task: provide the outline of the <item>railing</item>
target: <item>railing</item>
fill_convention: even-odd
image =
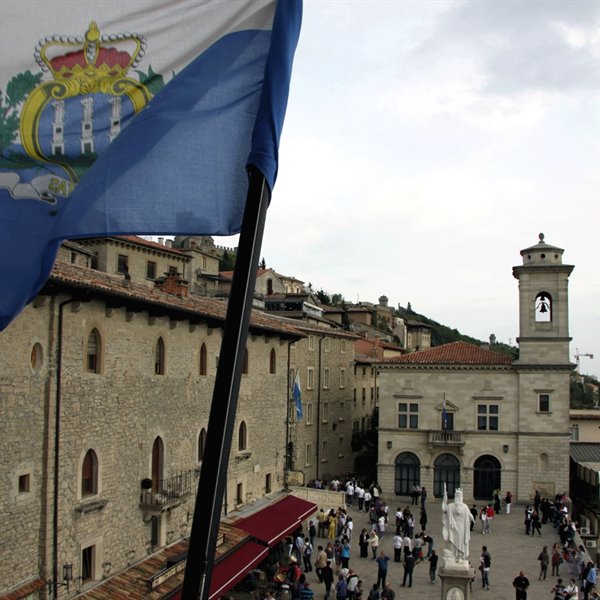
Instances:
[[[193,471],[190,470],[182,472],[167,479],[159,480],[158,485],[156,489],[142,489],[140,496],[140,507],[145,508],[164,509],[180,503],[183,498],[191,494],[192,490]]]
[[[464,445],[464,436],[462,432],[450,431],[434,431],[429,433],[429,445],[432,446],[460,447],[461,449]]]

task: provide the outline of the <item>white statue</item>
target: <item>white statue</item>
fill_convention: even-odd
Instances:
[[[467,560],[469,553],[470,527],[474,519],[468,507],[463,501],[463,493],[461,488],[456,489],[454,502],[449,504],[447,494],[446,486],[444,483],[444,491],[442,505],[442,522],[443,526],[442,530],[443,538],[447,545],[444,555],[446,563],[453,557],[455,563],[464,566],[468,566]]]

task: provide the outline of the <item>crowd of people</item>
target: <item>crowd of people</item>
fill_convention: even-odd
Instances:
[[[427,489],[415,486],[410,492],[411,505],[397,506],[395,512],[381,496],[381,489],[376,482],[367,485],[352,479],[345,482],[335,479],[329,482],[315,481],[310,484],[345,493],[346,506],[335,509],[320,508],[315,517],[309,521],[306,532],[301,528],[284,541],[283,555],[272,578],[281,600],[311,600],[317,592],[305,576],[312,572],[323,592],[325,600],[335,596],[335,600],[394,600],[396,594],[388,577],[388,565],[398,562],[402,569],[401,578],[397,580],[400,587],[412,587],[415,567],[424,562],[428,567],[428,578],[432,585],[437,581],[438,557],[433,538],[427,530]],[[550,501],[536,492],[533,502],[525,508],[523,519],[525,535],[541,537],[542,526],[555,527],[559,540],[549,549],[544,545],[538,556],[540,582],[550,576],[557,578],[549,589],[550,600],[592,600],[600,597],[596,587],[597,572],[584,547],[575,545],[576,526],[569,514],[567,498],[560,495]],[[480,507],[474,505],[469,509],[473,517],[472,531],[479,529],[482,535],[492,535],[494,521],[503,513],[510,516],[514,511],[511,492],[494,491],[491,500]],[[488,546],[483,545],[477,566],[483,589],[489,590],[492,559]],[[512,581],[517,600],[526,600],[530,582],[523,569]],[[388,556],[381,546],[384,539],[393,547],[393,555]],[[363,513],[355,533],[353,519],[346,507],[352,507],[354,518],[358,520]],[[364,583],[358,571],[373,578],[368,584]],[[477,574],[471,581],[471,588],[476,581]]]

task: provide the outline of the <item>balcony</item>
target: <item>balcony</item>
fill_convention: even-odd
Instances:
[[[451,431],[430,431],[428,434],[428,443],[430,449],[442,447],[445,448],[458,448],[462,455],[465,441],[463,432]]]
[[[148,482],[152,483],[150,479],[142,481],[142,489],[140,495],[140,507],[144,512],[144,520],[148,520],[155,515],[171,509],[181,504],[185,498],[192,493],[193,470],[188,470],[173,476],[167,479],[159,480],[157,486],[148,489],[144,489],[144,483]]]

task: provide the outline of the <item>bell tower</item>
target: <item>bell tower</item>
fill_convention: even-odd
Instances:
[[[574,366],[570,363],[568,305],[568,281],[574,266],[562,264],[563,250],[547,244],[540,233],[538,244],[520,251],[524,263],[513,268],[513,274],[519,283],[519,357],[513,364],[518,383],[517,421],[518,425],[517,466],[518,498],[532,498],[537,488],[543,496],[551,497],[569,490],[569,442],[570,375]]]
[[[519,252],[523,258],[523,264],[513,268],[513,275],[519,282],[519,358],[514,365],[560,365],[565,366],[569,364],[569,343],[568,294],[568,278],[574,267],[562,264],[563,249],[548,245],[544,240],[544,234],[540,234],[538,243]]]

